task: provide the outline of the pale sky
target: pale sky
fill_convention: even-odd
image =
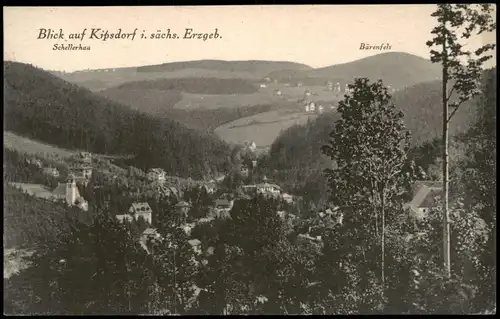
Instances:
[[[435,23],[430,14],[436,9],[434,5],[302,5],[298,6],[240,6],[180,7],[4,7],[4,59],[33,64],[44,69],[65,71],[147,65],[178,61],[209,59],[234,60],[277,60],[303,63],[313,67],[320,67],[352,61],[382,52],[360,50],[360,43],[375,45],[390,43],[391,51],[411,53],[429,59],[429,50],[425,44]],[[183,38],[186,28],[192,28],[196,32],[214,32],[216,27],[222,38],[204,41],[197,39],[140,39],[142,29],[147,36],[158,30],[165,31],[169,29]],[[116,33],[120,27],[126,33],[139,29],[134,41],[122,39],[103,41],[89,38],[92,27]],[[63,30],[66,39],[37,39],[40,28]],[[69,44],[91,46],[91,51],[53,51],[54,44]],[[87,31],[83,41],[67,39],[70,33],[81,33],[86,27]],[[488,42],[496,42],[495,35],[488,35]],[[473,40],[477,43],[484,43],[485,37]]]

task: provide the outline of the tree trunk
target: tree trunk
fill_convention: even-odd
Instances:
[[[442,171],[443,179],[443,252],[443,257],[445,274],[450,277],[451,273],[450,250],[450,227],[448,205],[448,185],[449,181],[448,172],[448,131],[449,127],[448,120],[448,95],[447,97],[448,72],[446,42],[446,36],[443,42],[443,58],[442,81],[442,93],[443,115],[443,137],[442,135],[443,151],[442,157],[443,163]]]
[[[382,292],[382,296],[384,295],[385,287],[385,192],[383,188],[381,195],[381,270]]]

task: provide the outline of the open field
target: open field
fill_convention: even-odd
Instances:
[[[182,93],[182,99],[174,105],[176,109],[213,109],[231,107],[253,106],[267,104],[279,103],[285,100],[281,97],[272,95],[265,92],[260,91],[255,93],[249,94],[216,95],[210,95],[194,94]]]
[[[271,145],[272,143],[282,130],[286,129],[296,124],[302,124],[306,123],[308,119],[314,119],[318,115],[312,114],[301,113],[294,110],[276,110],[238,119],[219,127],[214,131],[223,139],[229,143],[242,143],[249,140],[254,141],[258,147],[265,147]]]
[[[68,150],[57,147],[51,145],[26,138],[13,133],[4,131],[4,147],[15,150],[22,153],[35,154],[47,154],[56,155],[63,158],[67,158],[72,156],[78,152],[74,150]]]
[[[27,138],[8,131],[4,131],[4,147],[10,149],[17,151],[21,153],[32,154],[41,154],[54,156],[55,155],[62,158],[68,158],[74,155],[80,151],[78,150],[69,150],[61,148]],[[117,156],[98,154],[94,154],[102,159],[106,159],[110,160],[120,158],[130,158],[126,156]]]
[[[337,101],[343,97],[332,92],[325,90],[325,87],[319,86],[286,87],[282,84],[276,84],[270,83],[264,88],[259,88],[259,92],[248,94],[214,95],[212,94],[191,94],[183,92],[181,100],[175,104],[174,108],[179,109],[212,109],[228,107],[235,107],[250,106],[266,104],[273,104],[285,102],[297,102],[305,98],[305,91],[310,91],[311,95],[306,97],[308,101]],[[273,93],[278,89],[281,91],[282,95],[278,96]]]

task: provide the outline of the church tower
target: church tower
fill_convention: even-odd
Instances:
[[[73,206],[75,204],[76,200],[79,196],[78,191],[75,180],[73,175],[70,175],[67,180],[66,183],[66,201],[69,206]]]

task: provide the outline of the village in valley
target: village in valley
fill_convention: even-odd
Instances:
[[[291,194],[259,172],[258,165],[257,145],[252,141],[240,146],[239,152],[245,156],[237,161],[228,176],[222,175],[207,181],[201,181],[170,176],[161,168],[151,168],[146,172],[130,167],[126,170],[134,172],[134,181],[125,182],[130,207],[118,213],[112,214],[119,223],[142,222],[143,233],[136,239],[149,254],[148,243],[162,238],[155,228],[159,212],[155,213],[147,200],[138,200],[138,198],[149,198],[158,201],[164,200],[171,203],[172,210],[182,221],[178,226],[189,238],[188,242],[196,253],[200,253],[201,240],[191,237],[191,231],[198,223],[209,223],[215,219],[231,220],[231,211],[236,200],[249,200],[261,196],[281,202],[281,209],[274,211],[279,218],[293,225],[299,220],[304,205],[300,194]],[[24,163],[33,170],[58,181],[54,190],[43,184],[12,182],[8,183],[24,193],[37,198],[85,211],[89,211],[89,203],[81,194],[91,192],[94,198],[106,183],[113,183],[124,170],[114,166],[110,161],[101,159],[98,155],[83,151],[54,164],[54,159],[50,160],[43,156],[27,156]],[[417,219],[422,220],[435,206],[434,198],[442,195],[442,183],[434,181],[416,181],[412,188],[413,198],[406,205]],[[342,224],[343,215],[337,207],[325,207],[308,213],[330,224]],[[184,195],[194,190],[198,197],[205,196],[207,214],[194,217],[189,213],[196,198]],[[310,227],[302,232],[297,233],[298,238],[318,244],[322,243],[321,236],[311,236]],[[106,209],[114,199],[108,196],[100,205]],[[228,184],[226,180],[236,178],[240,180],[237,186]],[[137,177],[143,184],[139,187],[132,186]],[[65,167],[63,175],[55,166]],[[214,247],[208,246],[206,251],[213,251]],[[96,175],[104,178],[97,182]],[[131,174],[125,174],[127,179]]]
[[[58,58],[72,54],[95,54],[98,44],[85,52],[51,52],[58,57],[42,63],[34,56],[18,62],[24,49],[11,37],[35,22],[23,9],[5,11],[12,54],[4,59],[4,313],[10,315],[288,315],[425,314],[496,314],[496,61],[492,63],[494,44],[485,44],[470,52],[458,42],[480,34],[496,32],[495,10],[489,5],[440,4],[408,7],[410,14],[427,22],[417,26],[400,25],[406,36],[409,30],[430,41],[415,44],[392,30],[374,55],[364,43],[377,43],[375,38],[364,38],[351,32],[355,50],[343,52],[324,44],[332,39],[318,35],[310,66],[300,62],[265,60],[232,60],[261,43],[234,42],[227,28],[216,26],[221,37],[205,39],[203,50],[179,49],[165,39],[140,39],[145,44],[156,41],[153,52],[123,54],[124,64],[113,61],[125,46],[115,47],[117,41],[106,41],[106,50],[116,50],[104,65],[91,64],[91,58]],[[308,8],[311,26],[289,46],[306,45],[310,30],[326,29],[338,11],[353,31],[356,24],[353,11]],[[274,19],[241,20],[237,16],[234,32],[262,27],[271,35]],[[378,6],[379,15],[367,10],[363,26],[380,26],[380,13],[399,18],[404,14],[388,6]],[[184,59],[152,57],[167,44],[173,55],[178,49]],[[52,8],[45,18],[68,18]],[[151,19],[137,13],[137,23],[154,24]],[[91,21],[98,10],[77,12]],[[217,46],[224,40],[231,44],[231,51]],[[300,60],[304,53],[285,57]],[[228,58],[210,61],[209,56]]]

